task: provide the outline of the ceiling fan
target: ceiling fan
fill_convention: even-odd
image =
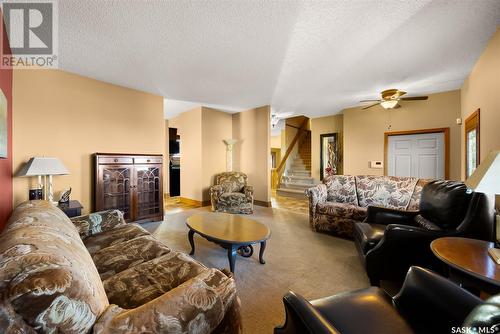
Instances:
[[[377,102],[367,106],[361,109],[367,109],[373,107],[377,105],[381,105],[385,109],[392,109],[401,107],[399,103],[401,101],[427,100],[428,96],[403,97],[401,97],[407,93],[396,89],[389,89],[381,92],[381,99],[377,100],[363,100],[359,102]]]

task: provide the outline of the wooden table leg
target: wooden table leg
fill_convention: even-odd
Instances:
[[[228,251],[228,258],[230,266],[230,271],[234,274],[236,255],[237,257],[237,251],[238,247],[234,245],[228,245],[227,249]]]
[[[262,264],[264,264],[266,263],[264,259],[263,260],[263,256],[266,246],[266,241],[262,241],[260,244],[259,258],[259,262]]]
[[[191,253],[190,251],[189,255],[193,255],[195,251],[194,238],[194,233],[196,233],[192,230],[189,230],[188,235],[189,242],[191,246]]]

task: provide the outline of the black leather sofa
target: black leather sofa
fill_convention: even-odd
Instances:
[[[368,207],[367,217],[364,222],[355,224],[354,239],[358,251],[372,285],[378,286],[381,279],[402,281],[410,266],[416,265],[442,272],[443,266],[433,254],[430,248],[430,243],[435,239],[447,236],[460,236],[490,241],[494,241],[494,211],[491,199],[482,193],[473,192],[463,182],[437,180],[426,184],[422,191],[420,203],[418,211],[410,211],[396,210],[379,207]]]
[[[396,296],[391,297],[382,289],[375,287],[332,296],[308,302],[302,297],[292,292],[287,293],[283,298],[286,314],[285,325],[275,328],[274,334],[298,334],[365,333],[386,334],[395,333],[399,334],[412,333],[451,333],[459,327],[467,326],[484,329],[499,323],[500,317],[500,295],[485,302],[448,280],[428,270],[418,267],[412,267],[408,272],[402,288]]]

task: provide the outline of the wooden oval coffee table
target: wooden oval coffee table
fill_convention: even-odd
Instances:
[[[236,256],[239,252],[240,256],[249,257],[253,254],[253,249],[252,244],[260,243],[259,262],[265,264],[263,256],[266,245],[266,241],[270,236],[270,231],[267,226],[254,220],[237,215],[225,213],[212,213],[208,212],[190,216],[187,220],[186,224],[189,228],[188,237],[191,247],[190,255],[193,255],[195,251],[194,238],[194,234],[196,233],[208,240],[217,244],[226,249],[231,272],[234,272]]]

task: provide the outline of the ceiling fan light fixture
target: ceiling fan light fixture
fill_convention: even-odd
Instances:
[[[390,109],[395,108],[398,104],[399,100],[390,100],[386,101],[383,101],[379,104],[385,109]]]

